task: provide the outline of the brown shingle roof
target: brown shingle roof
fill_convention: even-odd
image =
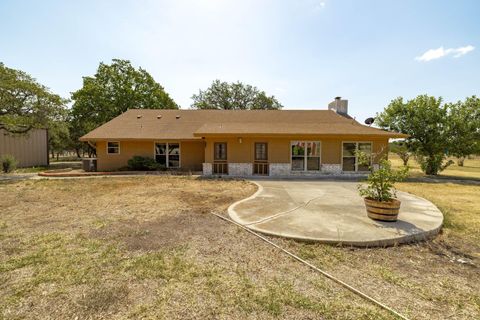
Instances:
[[[144,140],[167,139],[183,140],[188,139],[199,139],[204,136],[215,135],[234,135],[238,134],[247,135],[359,135],[380,136],[394,138],[406,137],[406,135],[382,130],[362,125],[352,119],[348,119],[329,110],[188,110],[161,110],[131,109],[80,138],[81,141],[110,139],[127,140],[140,139]]]

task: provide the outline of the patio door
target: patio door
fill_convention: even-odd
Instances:
[[[215,174],[219,174],[224,175],[228,174],[227,148],[227,143],[225,142],[217,142],[219,143],[214,143],[214,152],[213,173]]]
[[[254,155],[253,174],[258,175],[269,175],[268,151],[268,143],[264,142],[258,142],[254,144]]]

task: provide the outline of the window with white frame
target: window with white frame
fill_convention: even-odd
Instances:
[[[321,167],[320,166],[321,161],[320,156],[320,150],[321,150],[319,141],[291,141],[291,171],[319,171]]]
[[[155,143],[155,158],[156,162],[168,168],[180,168],[180,147],[179,143]]]
[[[342,146],[342,171],[368,171],[371,164],[372,144],[371,142],[344,142]],[[358,161],[358,155],[357,151],[363,152],[367,155],[371,162],[367,164],[360,164]]]
[[[120,143],[118,142],[107,142],[107,154],[119,154],[120,152]]]

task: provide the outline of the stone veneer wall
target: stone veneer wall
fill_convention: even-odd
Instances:
[[[322,173],[331,174],[340,174],[342,173],[342,169],[341,164],[322,164],[321,167]]]
[[[253,164],[251,163],[228,163],[228,174],[231,176],[251,176],[253,173]]]
[[[212,163],[204,163],[202,164],[203,170],[203,175],[210,176],[208,175],[212,175]]]
[[[290,163],[270,163],[269,168],[270,176],[312,176],[333,175],[354,176],[361,175],[367,173],[347,172],[342,172],[341,164],[322,164],[320,172],[292,172]],[[253,164],[249,163],[228,163],[228,175],[233,176],[253,176]],[[212,170],[213,170],[211,163],[203,163],[203,175],[208,176],[213,174]],[[378,164],[374,164],[374,170],[378,170]]]
[[[271,163],[270,162],[269,167],[270,176],[285,176],[290,175],[291,171],[290,169],[291,169],[290,163]]]

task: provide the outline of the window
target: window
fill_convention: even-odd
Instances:
[[[291,167],[292,171],[320,171],[320,141],[291,141]]]
[[[255,143],[255,161],[267,161],[268,159],[268,147],[267,143]]]
[[[307,142],[307,150],[306,148],[307,154],[307,170],[315,171],[319,171],[320,169],[320,143],[318,142]]]
[[[156,143],[155,146],[155,161],[166,168],[167,166],[167,162],[166,143]]]
[[[176,168],[180,167],[180,147],[178,143],[169,143],[168,146],[168,167],[172,168]]]
[[[342,148],[342,171],[368,171],[371,164],[371,158],[369,164],[358,164],[357,150],[365,153],[371,156],[372,150],[372,142],[344,142]]]
[[[179,143],[155,143],[155,158],[156,162],[168,168],[180,168],[180,147]]]
[[[107,142],[107,154],[119,154],[120,152],[120,143],[118,142]]]
[[[291,167],[292,171],[304,171],[305,167],[304,165],[305,163],[305,143],[300,141],[295,141],[291,143]]]
[[[227,161],[227,143],[214,143],[214,160],[217,161]]]

